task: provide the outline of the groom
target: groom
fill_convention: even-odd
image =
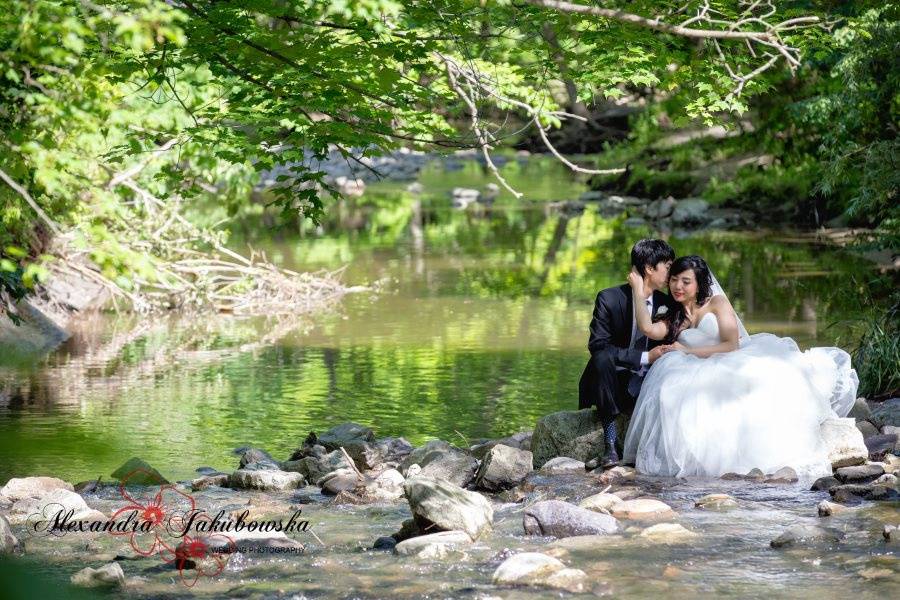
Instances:
[[[602,290],[597,296],[589,331],[588,349],[591,355],[579,382],[579,409],[595,406],[603,426],[606,449],[601,465],[605,467],[617,464],[619,460],[615,445],[617,434],[615,418],[620,413],[630,416],[634,409],[646,371],[669,347],[648,339],[637,329],[634,318],[631,287],[627,284]],[[636,242],[631,251],[631,264],[644,279],[644,289],[653,293],[640,300],[653,318],[674,309],[671,298],[660,291],[667,286],[669,268],[676,257],[673,248],[663,240],[646,239]]]

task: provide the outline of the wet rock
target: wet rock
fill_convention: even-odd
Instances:
[[[402,522],[400,530],[390,536],[398,543],[410,538],[417,536],[423,535],[427,532],[422,531],[416,521],[417,520],[410,518],[412,519],[407,519]]]
[[[544,416],[537,421],[531,441],[531,450],[534,456],[534,467],[539,468],[552,458],[564,456],[585,462],[598,456],[602,456],[605,449],[602,426],[599,422],[595,422],[593,409],[584,409],[579,411],[561,411]]]
[[[817,506],[818,517],[826,517],[841,513],[850,510],[849,507],[836,503],[825,500],[822,500]]]
[[[765,475],[764,482],[767,483],[794,483],[798,481],[798,476],[795,470],[790,467],[784,467],[771,474]]]
[[[540,469],[543,472],[553,472],[572,471],[583,472],[585,469],[585,463],[581,461],[567,457],[562,456],[549,459]]]
[[[169,483],[159,472],[145,461],[137,457],[133,457],[127,461],[111,474],[114,479],[124,482],[128,485],[160,485]]]
[[[0,489],[0,495],[10,503],[27,498],[37,498],[53,490],[60,489],[70,491],[74,491],[73,485],[57,478],[38,476],[40,477],[12,478]]]
[[[632,480],[636,478],[636,472],[634,468],[621,466],[617,466],[602,472],[598,477],[598,480],[601,485],[610,485],[614,483],[619,483]]]
[[[493,440],[488,440],[471,446],[469,452],[481,461],[489,450],[497,445],[502,445],[517,449],[530,451],[531,447],[532,431],[526,431],[520,432],[504,438]]]
[[[261,449],[249,447],[240,449],[240,453],[239,469],[260,470],[267,469],[276,470],[280,470],[279,462],[268,453]]]
[[[284,462],[281,467],[283,471],[296,472],[302,474],[307,481],[317,481],[329,473],[343,469],[352,470],[354,466],[340,450],[334,450],[334,451],[319,455],[311,455]]]
[[[896,475],[890,473],[886,473],[877,479],[873,483],[889,487],[897,487],[898,479]]]
[[[836,478],[832,476],[826,476],[818,479],[812,484],[811,489],[813,491],[826,491],[834,487],[841,485],[841,482]]]
[[[855,423],[857,428],[863,436],[864,439],[879,435],[879,431],[873,424],[868,421],[863,421],[859,420]]]
[[[473,540],[492,528],[493,518],[493,510],[489,502],[481,494],[465,490],[453,483],[422,476],[407,479],[404,485],[404,491],[414,518],[421,529],[426,529],[430,525],[434,525],[440,530],[448,531],[457,530],[465,531]]]
[[[884,538],[889,542],[896,542],[900,541],[900,527],[893,525],[885,525],[882,532]]]
[[[36,498],[32,497],[23,498],[12,505],[8,514],[9,521],[15,525],[25,521],[31,515],[42,515],[48,520],[54,520],[58,514],[61,519],[71,512],[70,522],[79,521],[91,522],[96,521],[106,522],[107,518],[103,513],[89,507],[80,495],[72,491],[62,488],[56,488],[48,491]]]
[[[723,510],[737,507],[738,503],[736,499],[727,494],[709,494],[698,499],[695,503],[695,507],[707,510]]]
[[[898,443],[898,438],[897,434],[889,434],[887,435],[877,435],[865,438],[864,443],[868,451],[868,457],[872,460],[881,460],[885,455],[893,452]]]
[[[894,489],[888,486],[872,484],[845,484],[829,489],[829,491],[834,501],[842,503],[852,503],[860,499],[876,501],[886,501],[900,499],[900,494]]]
[[[676,225],[689,227],[702,225],[709,221],[708,213],[709,205],[707,201],[697,198],[687,198],[677,202],[671,215],[672,222]]]
[[[820,426],[820,434],[827,449],[829,458],[833,469],[862,464],[868,459],[869,452],[863,440],[862,435],[856,427],[854,419],[848,418],[833,418],[824,420]]]
[[[677,202],[671,197],[663,199],[658,199],[651,202],[645,209],[645,217],[652,219],[661,219],[671,216],[677,204]]]
[[[450,530],[410,538],[395,545],[394,552],[399,555],[410,556],[417,556],[421,558],[437,558],[445,556],[448,552],[459,547],[471,545],[472,540],[466,531],[456,531]]]
[[[840,468],[835,471],[835,475],[838,480],[844,483],[867,483],[873,481],[885,473],[882,466],[875,464],[866,464],[857,466],[845,467]]]
[[[870,408],[872,415],[870,420],[879,428],[886,426],[900,426],[900,398],[891,398],[891,399],[876,403],[870,403]]]
[[[366,484],[364,492],[365,497],[372,500],[381,501],[392,501],[403,497],[404,492],[403,487],[405,479],[396,469],[387,469],[370,482]]]
[[[498,566],[492,577],[493,583],[497,585],[536,586],[560,589],[574,593],[583,592],[587,577],[584,572],[576,569],[567,569],[563,563],[557,559],[541,553],[527,552],[511,556]]]
[[[858,397],[855,401],[853,406],[847,416],[847,417],[855,419],[857,421],[870,421],[872,418],[872,414],[868,404],[864,397]]]
[[[779,548],[796,545],[805,544],[828,543],[838,542],[844,538],[844,534],[840,531],[835,529],[812,525],[797,525],[791,527],[775,539],[770,542],[770,546],[774,548]]]
[[[694,540],[698,535],[678,524],[672,523],[659,523],[647,528],[641,532],[640,537],[647,539],[655,543],[670,544],[676,544],[689,542]]]
[[[225,474],[218,474],[214,475],[207,475],[191,480],[191,487],[192,491],[200,491],[208,488],[212,486],[223,487],[227,487],[229,475]]]
[[[459,187],[455,187],[450,191],[451,200],[453,208],[464,210],[470,205],[478,201],[480,194],[480,190]]]
[[[342,492],[353,492],[361,483],[355,471],[347,469],[340,469],[325,475],[316,482],[322,489],[323,494],[337,495]]]
[[[613,507],[624,502],[621,498],[613,494],[607,493],[598,493],[583,499],[579,502],[578,507],[605,514],[611,514]]]
[[[373,550],[388,550],[392,551],[396,547],[397,543],[393,537],[389,536],[382,536],[376,539],[372,547]]]
[[[618,497],[622,500],[631,500],[636,499],[644,495],[644,492],[640,489],[636,487],[622,487],[612,492],[612,494]]]
[[[498,491],[513,487],[523,480],[533,469],[533,456],[530,451],[518,449],[501,444],[497,444],[486,453],[476,474],[475,483],[477,487],[490,491]]]
[[[71,576],[71,583],[76,586],[92,588],[103,587],[120,587],[124,585],[125,581],[124,573],[121,567],[118,563],[112,562],[97,568],[86,567]]]
[[[92,480],[80,482],[76,483],[73,487],[73,490],[77,493],[82,495],[92,493],[98,490],[101,486],[101,477],[96,480]]]
[[[338,451],[343,447],[359,469],[364,470],[376,467],[382,460],[381,452],[375,443],[375,437],[372,429],[356,423],[349,422],[337,425],[316,436],[316,443],[325,447],[326,451]]]
[[[548,536],[563,537],[598,534],[608,534],[617,532],[619,527],[616,519],[609,515],[599,513],[579,507],[569,503],[557,500],[550,500],[536,503],[525,510],[523,520],[523,526],[526,534]]]
[[[228,486],[237,489],[250,489],[274,491],[294,489],[305,485],[305,481],[302,475],[298,473],[275,470],[254,470],[238,469],[228,477]]]
[[[19,541],[13,533],[9,522],[4,515],[0,515],[0,555],[22,552],[23,548]]]
[[[391,468],[399,470],[399,466],[414,449],[412,445],[403,437],[391,437],[377,440],[375,443],[375,447],[380,456],[381,465]]]
[[[677,516],[670,506],[656,499],[644,498],[639,498],[622,502],[612,507],[612,516],[618,519],[654,521],[669,519]]]
[[[413,450],[400,465],[400,472],[408,478],[412,476],[410,470],[413,465],[419,465],[422,469],[414,475],[439,479],[444,479],[463,488],[472,481],[478,468],[478,460],[465,451],[442,440],[432,440],[421,447]]]

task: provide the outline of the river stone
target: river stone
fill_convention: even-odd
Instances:
[[[844,484],[828,490],[831,495],[833,500],[843,503],[853,503],[859,499],[877,501],[886,501],[900,499],[900,494],[894,489],[888,486],[871,484]]]
[[[493,583],[497,585],[538,586],[560,589],[573,593],[583,592],[587,576],[584,572],[577,569],[569,569],[559,560],[544,554],[531,552],[527,552],[514,555],[506,559],[495,571],[492,577]]]
[[[72,485],[58,478],[39,476],[37,477],[15,478],[10,479],[0,490],[0,495],[10,502],[15,502],[27,498],[37,498],[52,490],[61,489],[75,491]]]
[[[867,483],[873,481],[882,475],[884,471],[883,467],[877,464],[866,464],[862,465],[838,468],[834,473],[837,479],[844,483]]]
[[[832,476],[824,476],[816,480],[812,485],[810,489],[813,491],[826,491],[834,487],[841,485],[841,482],[836,478]]]
[[[502,445],[517,449],[530,451],[531,447],[532,431],[520,432],[504,438],[493,440],[488,440],[470,447],[469,452],[481,461],[489,450],[498,445]]]
[[[462,450],[443,440],[435,439],[427,442],[422,446],[413,449],[406,457],[401,464],[399,469],[402,474],[408,478],[410,476],[407,471],[412,465],[416,464],[421,466],[421,461],[430,453],[436,450],[449,451],[458,451],[462,452]]]
[[[891,473],[886,473],[876,479],[873,483],[889,487],[897,487],[898,477]]]
[[[583,472],[585,469],[585,463],[581,461],[564,456],[560,456],[549,460],[539,469],[543,472],[553,472],[574,471]]]
[[[320,486],[324,494],[337,495],[343,492],[352,492],[361,484],[360,480],[356,472],[350,469],[339,469],[325,475],[316,482],[316,485]]]
[[[653,219],[661,219],[671,216],[677,204],[677,202],[671,197],[663,199],[658,199],[653,201],[646,207],[645,212],[646,217]]]
[[[879,460],[887,454],[894,452],[898,444],[898,434],[889,434],[887,435],[877,435],[865,438],[864,443],[868,450],[868,457],[873,460]]]
[[[653,542],[665,544],[675,544],[688,542],[698,537],[697,534],[685,528],[679,524],[671,523],[659,523],[645,529],[641,532],[640,537],[648,539]]]
[[[634,468],[621,466],[617,466],[602,472],[597,479],[601,485],[609,485],[615,483],[620,483],[624,481],[629,481],[635,479],[636,475],[636,471]]]
[[[413,555],[422,558],[434,558],[444,556],[448,551],[458,547],[472,544],[472,540],[466,531],[451,530],[453,531],[445,531],[409,538],[397,544],[394,548],[395,554],[408,556]]]
[[[613,507],[623,502],[621,498],[613,494],[603,492],[592,495],[580,501],[578,507],[605,514],[610,514]]]
[[[0,515],[0,555],[5,554],[17,553],[21,552],[23,548],[19,541],[13,533],[9,522],[4,515]]]
[[[879,430],[873,424],[868,421],[861,420],[857,420],[856,423],[857,428],[863,436],[864,439],[879,435]]]
[[[686,226],[691,226],[702,225],[708,221],[708,214],[709,204],[704,200],[697,198],[687,198],[677,202],[671,215],[672,222],[677,225]]]
[[[599,513],[565,502],[557,500],[549,500],[536,503],[524,510],[523,525],[526,534],[559,537],[599,534],[610,534],[618,531],[618,523],[616,519],[609,515]]]
[[[145,461],[137,457],[133,457],[127,461],[112,473],[111,477],[128,485],[161,485],[169,483],[159,472]]]
[[[320,455],[312,455],[284,462],[281,467],[283,471],[296,472],[302,474],[306,480],[316,482],[324,476],[334,471],[342,469],[347,469],[352,471],[351,461],[339,450],[334,451]]]
[[[213,475],[209,475],[193,479],[191,482],[191,487],[192,491],[202,491],[212,486],[223,487],[227,487],[229,475],[225,474],[217,474]]]
[[[478,460],[461,450],[454,448],[449,450],[436,449],[426,454],[419,463],[421,469],[417,476],[426,477],[448,481],[463,488],[472,481],[478,468]]]
[[[14,503],[10,509],[8,516],[11,523],[18,524],[27,520],[30,515],[41,515],[50,520],[55,519],[56,515],[61,512],[61,518],[71,511],[73,514],[69,521],[83,521],[87,522],[107,520],[107,516],[101,512],[91,508],[87,505],[83,497],[76,493],[63,488],[56,488],[48,491],[36,498],[32,497],[24,498]]]
[[[676,515],[670,506],[658,500],[649,498],[639,498],[622,502],[612,507],[612,516],[618,519],[637,520],[661,520],[675,517]]]
[[[264,450],[257,448],[249,447],[247,448],[241,448],[236,451],[240,456],[239,466],[238,469],[247,469],[249,465],[249,470],[258,470],[265,469],[280,470],[279,462]]]
[[[818,517],[826,517],[841,513],[851,509],[846,506],[826,500],[823,500],[817,505]]]
[[[849,418],[834,418],[824,420],[820,426],[820,434],[828,451],[828,455],[833,469],[862,464],[868,459],[869,452],[864,442],[862,435],[856,427],[854,419]]]
[[[848,414],[847,417],[855,419],[857,421],[870,421],[872,418],[872,414],[868,404],[864,397],[858,397],[855,401]]]
[[[896,542],[900,541],[900,527],[893,525],[885,525],[882,532],[883,536],[887,541],[892,542]]]
[[[385,501],[392,501],[403,497],[404,492],[403,487],[405,479],[400,472],[395,469],[387,469],[381,473],[373,480],[366,484],[364,494],[367,499]]]
[[[840,530],[813,525],[794,525],[769,543],[772,548],[779,548],[798,544],[838,542],[844,538],[844,534]]]
[[[776,473],[766,475],[764,481],[766,483],[794,483],[798,481],[798,476],[795,470],[790,467],[784,467],[774,472]]]
[[[524,479],[533,470],[533,456],[530,451],[518,449],[501,444],[497,444],[486,453],[478,470],[475,479],[476,487],[490,491],[498,491],[515,486]]]
[[[97,568],[86,567],[71,576],[71,583],[77,586],[84,587],[119,587],[124,585],[125,581],[124,573],[119,563],[113,562]]]
[[[717,493],[719,494],[709,494],[698,499],[695,503],[695,507],[698,508],[710,510],[720,510],[733,508],[738,506],[737,500],[728,494]]]
[[[399,470],[399,466],[414,449],[412,445],[403,437],[390,437],[377,440],[374,445],[380,456],[381,463],[387,467]]]
[[[238,469],[227,478],[229,487],[240,489],[252,489],[274,491],[294,489],[305,485],[305,481],[302,475],[298,473],[275,470],[252,470]]]
[[[893,398],[880,402],[870,404],[872,416],[870,420],[878,427],[891,426],[900,426],[900,398]]]
[[[539,468],[552,458],[564,456],[585,462],[604,453],[605,447],[602,425],[594,420],[594,409],[584,409],[577,411],[561,411],[550,414],[538,419],[532,436],[531,449],[534,456],[534,467]]]
[[[404,491],[414,518],[421,529],[426,529],[427,525],[433,524],[444,531],[463,530],[474,540],[493,527],[493,510],[489,502],[481,494],[465,490],[451,482],[420,476],[412,478],[408,478],[404,484]]]

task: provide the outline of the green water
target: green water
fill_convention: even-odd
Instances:
[[[511,161],[503,170],[513,185],[527,193],[523,202],[502,194],[493,211],[452,211],[445,192],[455,185],[480,187],[490,180],[481,168],[471,163],[453,172],[430,166],[422,175],[425,193],[417,199],[396,183],[373,186],[362,199],[333,208],[322,228],[251,235],[253,215],[236,224],[235,248],[249,242],[280,264],[295,269],[335,269],[347,264],[344,282],[377,286],[377,290],[349,296],[336,312],[307,319],[236,318],[224,316],[173,315],[136,324],[131,317],[100,316],[85,321],[74,339],[52,356],[0,367],[0,482],[12,476],[53,475],[74,481],[105,476],[131,456],[141,456],[171,478],[187,478],[200,464],[228,470],[235,464],[232,448],[254,444],[284,459],[309,432],[350,420],[374,427],[378,435],[403,435],[416,445],[436,436],[458,444],[532,428],[537,416],[577,406],[577,382],[586,359],[587,328],[596,291],[625,281],[630,245],[650,230],[624,228],[619,220],[604,220],[590,207],[581,215],[564,216],[547,208],[547,201],[576,197],[585,185],[554,163],[536,160],[525,163]],[[869,264],[855,256],[797,236],[711,233],[670,240],[678,252],[706,256],[750,330],[793,336],[802,346],[852,343],[852,326],[841,321],[859,317],[859,285],[874,275]]]

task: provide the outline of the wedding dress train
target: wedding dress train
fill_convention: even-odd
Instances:
[[[755,467],[768,474],[787,466],[796,470],[801,479],[806,480],[832,474],[827,451],[820,434],[820,424],[824,419],[847,416],[854,403],[859,382],[856,373],[851,367],[849,354],[838,348],[815,348],[802,352],[791,338],[762,333],[742,337],[739,349],[702,358],[677,351],[666,353],[655,362],[644,381],[626,437],[624,458],[643,473],[670,476],[719,476],[729,472],[746,473]],[[713,313],[706,313],[695,328],[684,330],[677,339],[688,348],[720,343],[717,319]]]

